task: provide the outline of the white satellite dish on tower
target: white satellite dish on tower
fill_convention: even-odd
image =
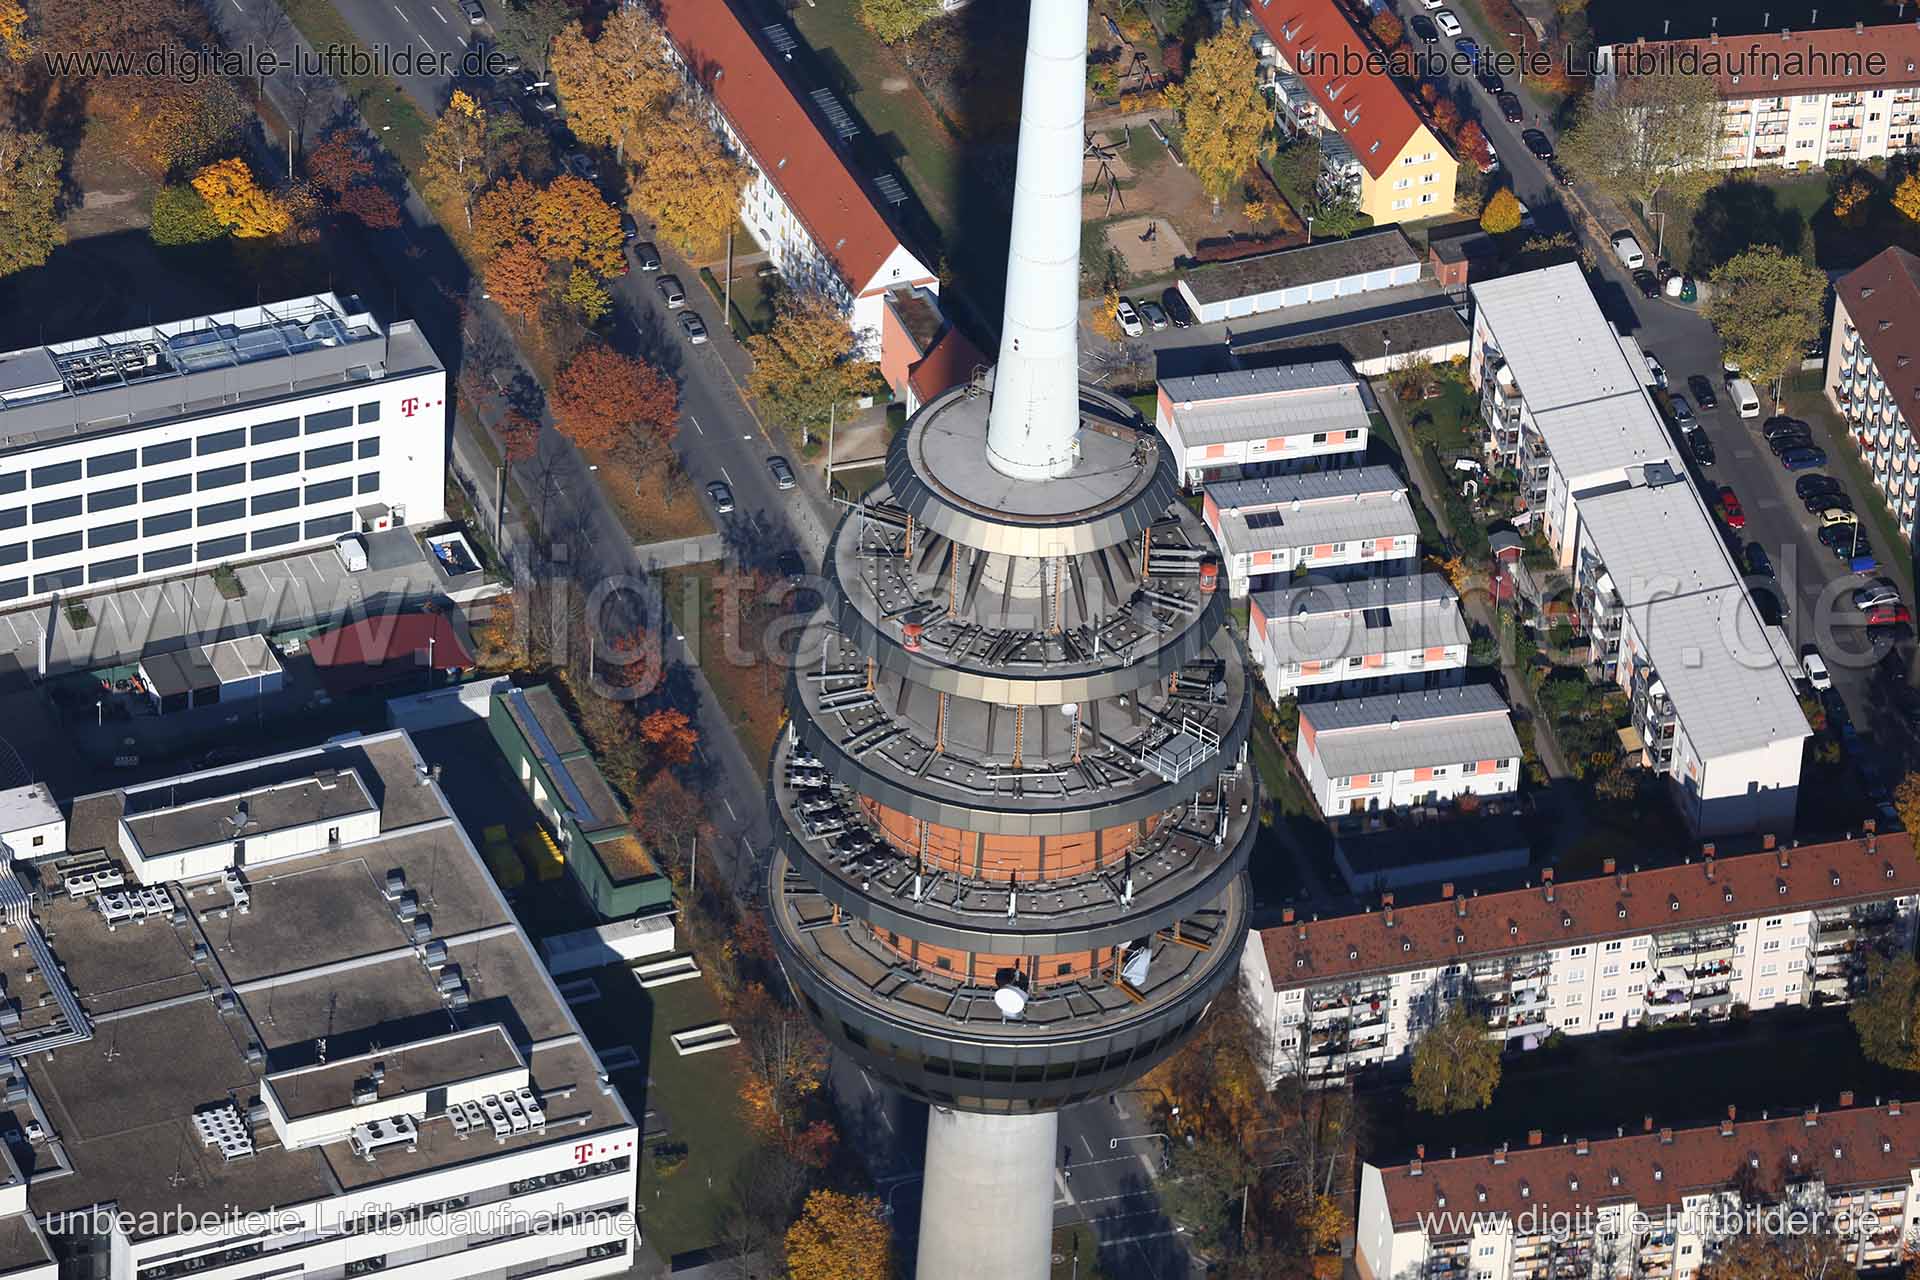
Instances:
[[[1028,1000],[1026,993],[1017,986],[1003,985],[997,989],[994,995],[994,1002],[1005,1018],[1015,1019],[1022,1017]]]
[[[1059,709],[1062,715],[1070,719],[1076,716],[1080,710],[1077,702],[1062,703]]]

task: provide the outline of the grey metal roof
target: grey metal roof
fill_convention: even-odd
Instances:
[[[1683,471],[1674,483],[1652,486],[1643,483],[1585,491],[1576,495],[1585,535],[1605,565],[1622,602],[1630,606],[1663,597],[1684,596],[1735,584],[1740,577],[1729,559],[1721,537],[1693,491]]]
[[[1256,440],[1313,432],[1366,430],[1370,420],[1357,384],[1350,382],[1344,386],[1301,391],[1286,395],[1256,399],[1235,399],[1196,403],[1176,410],[1171,423],[1162,422],[1159,427],[1179,445],[1186,447]]]
[[[1480,760],[1517,758],[1522,753],[1506,705],[1489,685],[1467,685],[1459,688],[1374,696],[1302,706],[1301,717],[1315,730],[1314,750],[1328,775],[1336,777]]]
[[[1298,363],[1251,369],[1240,369],[1160,379],[1159,386],[1174,403],[1183,404],[1219,399],[1272,394],[1353,385],[1358,378],[1344,362],[1333,360],[1311,360]]]
[[[1528,404],[1535,414],[1562,406],[1606,399],[1642,390],[1619,341],[1619,335],[1601,311],[1578,264],[1570,263],[1471,284],[1468,291],[1515,375]]]
[[[1390,228],[1374,233],[1275,251],[1229,262],[1203,264],[1186,271],[1181,279],[1203,304],[1417,264],[1421,260],[1399,228]]]
[[[1438,573],[1427,572],[1388,578],[1376,578],[1345,582],[1328,582],[1254,593],[1253,600],[1267,619],[1305,615],[1336,614],[1383,606],[1417,604],[1436,601],[1454,603],[1458,595]]]
[[[1236,507],[1252,510],[1295,502],[1305,503],[1338,498],[1404,493],[1405,483],[1392,468],[1384,465],[1366,466],[1207,484],[1205,491],[1223,513]]]
[[[1449,298],[1427,284],[1367,294],[1369,299],[1403,291],[1413,300],[1425,303],[1413,309],[1375,316],[1376,308],[1368,308],[1366,320],[1346,321],[1354,313],[1351,297],[1336,300],[1343,310],[1302,323],[1267,326],[1244,337],[1233,335],[1228,341],[1236,358],[1299,351],[1338,351],[1351,362],[1380,360],[1393,353],[1432,351],[1457,345],[1463,348],[1470,340],[1470,332]],[[1307,308],[1291,308],[1278,315],[1289,316]]]
[[[1645,392],[1637,390],[1601,399],[1566,405],[1543,412],[1535,409],[1535,423],[1563,474],[1572,482],[1627,466],[1662,460],[1677,462],[1677,453],[1671,437]],[[1517,371],[1523,396],[1529,387],[1526,373]]]
[[[1239,510],[1221,513],[1221,542],[1230,553],[1300,547],[1417,534],[1418,524],[1403,491],[1336,498],[1257,514],[1253,523]]]
[[[1708,759],[1808,736],[1810,729],[1796,696],[1765,637],[1761,621],[1744,589],[1734,584],[1687,597],[1660,598],[1627,611],[1628,623],[1635,629],[1698,755]]]
[[[1306,660],[1324,660],[1379,653],[1405,652],[1434,646],[1466,644],[1469,635],[1453,589],[1436,573],[1323,584],[1257,593],[1254,599],[1266,621],[1266,641],[1273,661],[1282,664]]]

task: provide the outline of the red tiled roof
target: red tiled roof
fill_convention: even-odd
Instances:
[[[413,613],[371,617],[310,638],[307,649],[328,688],[335,691],[377,683],[426,665],[429,659],[438,670],[470,670],[475,664],[445,613]]]
[[[1279,990],[1363,974],[1440,966],[1514,951],[1530,951],[1819,906],[1876,900],[1920,891],[1920,869],[1909,833],[1897,833],[1697,861],[1688,864],[1397,907],[1262,930],[1262,941],[1274,989]]]
[[[1836,295],[1849,316],[1903,418],[1910,425],[1920,421],[1920,258],[1904,249],[1891,246],[1837,282]]]
[[[1611,47],[1616,76],[1633,75],[1637,66],[1713,76],[1723,99],[1761,98],[1851,89],[1885,89],[1920,84],[1920,28],[1908,23],[1737,37],[1621,43]]]
[[[1386,70],[1377,48],[1357,31],[1335,0],[1273,0],[1251,6],[1254,16],[1367,171],[1375,178],[1381,178],[1422,123],[1418,114]],[[1303,52],[1310,52],[1312,71],[1303,71]],[[1347,112],[1358,110],[1351,124]]]
[[[766,176],[779,190],[820,249],[836,263],[844,280],[856,293],[866,288],[899,242],[837,150],[830,144],[728,0],[658,0],[659,18],[685,63],[697,73]]]
[[[936,340],[927,354],[909,368],[908,380],[919,402],[924,404],[948,389],[971,378],[975,370],[988,362],[974,344],[950,324]]]
[[[1843,1094],[1842,1108],[1764,1120],[1730,1121],[1714,1126],[1509,1149],[1501,1154],[1413,1162],[1380,1170],[1394,1225],[1408,1228],[1425,1216],[1431,1230],[1440,1214],[1461,1214],[1459,1237],[1468,1234],[1470,1215],[1539,1218],[1633,1200],[1642,1212],[1681,1207],[1686,1195],[1746,1182],[1778,1199],[1784,1179],[1818,1175],[1831,1190],[1907,1183],[1910,1169],[1920,1165],[1920,1106],[1851,1107]]]

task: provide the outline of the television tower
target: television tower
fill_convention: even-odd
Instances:
[[[770,764],[780,843],[770,865],[771,930],[788,979],[824,1033],[877,1077],[931,1104],[917,1272],[925,1280],[1024,1280],[1049,1274],[1060,1107],[1106,1096],[1173,1052],[1235,980],[1249,919],[1244,867],[1257,829],[1257,793],[1245,746],[1254,701],[1227,620],[1216,549],[1203,523],[1181,502],[1172,459],[1129,402],[1080,382],[1077,342],[1087,0],[1035,0],[1031,10],[1003,331],[997,366],[922,406],[891,445],[883,482],[838,527],[822,572],[834,585],[800,637],[788,728]]]

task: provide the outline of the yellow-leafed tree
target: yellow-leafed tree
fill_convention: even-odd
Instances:
[[[20,62],[32,51],[32,42],[26,31],[28,16],[20,0],[0,0],[0,51],[9,61]]]
[[[1909,174],[1898,185],[1892,198],[1893,207],[1910,222],[1920,222],[1920,174]]]
[[[827,425],[832,406],[872,390],[877,366],[859,357],[847,318],[835,303],[819,293],[783,294],[770,331],[746,339],[755,363],[749,377],[749,390],[776,419],[808,436]]]
[[[1485,232],[1491,235],[1502,235],[1515,231],[1520,227],[1522,219],[1521,206],[1510,188],[1502,188],[1487,203],[1480,217],[1480,225]]]
[[[654,217],[660,236],[685,253],[709,252],[719,247],[738,213],[740,194],[750,175],[744,164],[726,152],[694,107],[682,101],[669,110],[648,140],[647,154],[633,190],[634,205]]]
[[[483,258],[489,259],[511,245],[532,242],[541,189],[533,183],[519,176],[512,176],[484,192],[476,201],[471,229],[474,250]]]
[[[1179,113],[1187,162],[1214,203],[1216,215],[1222,202],[1239,188],[1242,178],[1264,149],[1273,120],[1272,110],[1258,85],[1259,61],[1244,26],[1235,21],[1199,45],[1184,81],[1167,89],[1167,100]]]
[[[799,1218],[790,1227],[785,1237],[788,1273],[793,1280],[888,1280],[891,1274],[889,1231],[878,1199],[822,1189],[810,1193]]]
[[[488,180],[486,160],[486,120],[480,108],[467,93],[456,90],[442,115],[424,141],[425,160],[420,171],[422,186],[429,198],[459,205],[464,214],[467,228],[473,230],[475,204]]]
[[[282,234],[292,225],[290,215],[284,203],[257,183],[250,168],[242,158],[234,157],[206,166],[192,178],[192,185],[207,203],[214,216],[235,238],[262,238]]]
[[[55,208],[60,186],[61,153],[39,133],[21,132],[0,125],[0,276],[43,264],[65,237]]]
[[[665,111],[680,82],[662,56],[663,38],[658,23],[643,5],[624,6],[605,22],[598,39],[588,39],[579,21],[572,22],[555,40],[551,60],[553,80],[566,104],[569,127],[586,142],[614,146],[624,159],[625,150],[645,136],[651,146],[651,130]]]
[[[550,256],[576,264],[604,277],[618,272],[622,261],[623,237],[618,213],[591,183],[567,173],[539,192],[532,210],[532,230],[536,244]]]

